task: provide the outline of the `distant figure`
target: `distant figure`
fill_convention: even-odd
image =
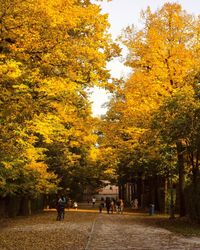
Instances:
[[[78,203],[75,201],[74,200],[73,207],[76,211],[78,208]]]
[[[64,196],[62,195],[63,196],[59,196],[56,203],[57,215],[57,220],[59,220],[59,221],[64,219],[65,212],[65,208],[66,200]]]
[[[61,211],[61,220],[63,220],[65,215],[65,208],[66,202],[66,198],[62,195],[60,199],[59,200]]]
[[[56,201],[56,204],[57,216],[56,220],[59,221],[61,220],[61,209],[59,201],[61,197],[59,196]]]
[[[104,202],[101,202],[99,205],[99,213],[103,213],[102,212],[104,206]]]
[[[109,197],[106,197],[106,201],[105,201],[107,213],[109,214],[111,206],[111,201]]]
[[[111,204],[111,208],[110,209],[112,214],[115,210],[115,201],[116,200],[112,199]]]
[[[103,207],[105,207],[104,202],[104,197],[101,197],[101,203]]]
[[[96,202],[96,198],[94,197],[92,197],[92,206],[94,207]]]
[[[119,213],[120,211],[120,202],[119,198],[116,202],[116,212]]]
[[[133,202],[134,209],[138,209],[138,199],[136,197]]]
[[[122,215],[123,213],[124,207],[124,203],[122,199],[120,199],[120,211]]]

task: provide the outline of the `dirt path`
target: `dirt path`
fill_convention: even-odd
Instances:
[[[21,217],[21,218],[5,220],[2,224],[0,228],[0,250],[62,250],[69,249],[78,250],[85,249],[91,229],[93,222],[98,215],[94,213],[90,213],[68,212],[66,213],[64,221],[56,221],[56,212],[47,212],[43,214],[36,215],[26,218]]]
[[[145,224],[145,217],[138,218],[138,216],[131,214],[126,214],[122,215],[116,214],[112,214],[108,215],[104,213],[100,214],[92,212],[67,212],[64,221],[56,221],[56,212],[46,212],[42,214],[24,218],[9,219],[1,221],[0,232],[0,250],[57,250],[55,249],[64,250],[123,250],[127,249],[148,250],[183,250],[181,249],[188,250],[200,249],[200,238],[190,238],[178,236],[163,229],[151,226],[149,223]]]

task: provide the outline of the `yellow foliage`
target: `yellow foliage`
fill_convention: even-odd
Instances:
[[[0,77],[2,80],[6,78],[12,80],[13,80],[20,77],[22,74],[22,72],[20,68],[21,65],[22,64],[13,60],[8,60],[4,63],[0,63]]]
[[[91,108],[86,89],[95,85],[106,85],[110,75],[106,67],[106,62],[118,54],[120,48],[111,41],[111,37],[108,33],[108,16],[100,13],[100,7],[93,3],[73,0],[5,0],[0,0],[0,107],[0,145],[1,149],[0,156],[0,165],[4,162],[8,163],[4,169],[0,169],[0,180],[9,182],[8,174],[12,172],[15,183],[11,189],[2,191],[6,193],[25,192],[30,194],[44,192],[44,190],[56,189],[56,176],[52,172],[60,173],[60,179],[74,174],[67,169],[94,161],[95,157],[90,155],[97,138],[93,133],[94,122],[91,116]]]
[[[102,162],[109,167],[105,170],[109,173],[114,169],[121,168],[120,173],[126,175],[126,170],[134,171],[134,168],[149,161],[155,160],[156,164],[160,158],[159,151],[160,142],[155,131],[152,130],[152,118],[155,113],[161,106],[167,98],[171,98],[175,94],[180,91],[188,96],[193,95],[192,87],[196,76],[199,71],[199,51],[200,46],[199,33],[199,21],[185,12],[179,4],[175,3],[165,3],[163,7],[152,13],[150,8],[142,12],[142,16],[144,27],[140,30],[136,30],[135,26],[127,28],[121,38],[129,52],[125,64],[132,68],[132,72],[127,80],[119,85],[109,105],[109,110],[103,120],[100,129],[103,135],[100,139]]]

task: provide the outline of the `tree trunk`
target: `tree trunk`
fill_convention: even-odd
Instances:
[[[31,215],[32,211],[31,210],[31,202],[29,198],[27,197],[22,197],[21,200],[20,204],[19,215]]]
[[[155,175],[154,180],[155,180],[154,189],[154,202],[156,210],[160,211],[160,202],[158,193],[159,191],[159,179],[157,175]]]
[[[177,151],[177,155],[178,159],[177,166],[178,164],[179,181],[178,189],[179,193],[179,211],[180,217],[182,217],[186,215],[185,205],[184,188],[184,157],[183,153],[184,149],[183,145],[181,141],[179,141],[176,143]]]
[[[138,203],[141,208],[144,208],[144,204],[145,206],[144,201],[144,182],[142,174],[138,176],[137,183],[137,191]]]
[[[5,212],[6,216],[10,217],[14,217],[18,215],[20,204],[20,197],[16,196],[9,196],[5,197],[5,207],[6,211]]]
[[[5,198],[0,197],[0,218],[6,217],[6,205]]]
[[[163,208],[162,209],[164,213],[167,213],[168,211],[167,203],[168,189],[168,178],[164,177],[164,183],[163,198]]]

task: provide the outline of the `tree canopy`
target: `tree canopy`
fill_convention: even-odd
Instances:
[[[106,15],[100,13],[100,7],[96,4],[89,1],[65,0],[56,0],[52,1],[34,0],[29,1],[25,0],[0,0],[0,7],[0,127],[0,145],[1,149],[0,158],[0,196],[15,195],[27,195],[32,196],[42,193],[54,192],[60,188],[71,188],[74,183],[79,183],[82,190],[90,181],[85,181],[91,168],[95,168],[91,155],[95,153],[94,146],[96,142],[96,136],[94,132],[95,119],[91,116],[91,106],[88,96],[88,88],[95,85],[105,87],[110,76],[109,72],[106,68],[106,62],[119,54],[119,48],[112,41],[108,31],[109,24]],[[94,169],[88,179],[99,178],[99,171]]]
[[[145,177],[158,175],[167,177],[170,174],[176,175],[179,181],[179,188],[180,200],[182,192],[185,186],[184,182],[186,181],[188,186],[192,177],[195,184],[199,178],[199,127],[199,88],[198,84],[199,78],[199,20],[182,9],[181,5],[174,3],[166,3],[161,8],[154,12],[149,8],[141,13],[141,17],[143,21],[143,28],[139,30],[134,26],[127,27],[124,31],[120,38],[128,49],[128,53],[125,64],[132,68],[132,72],[128,78],[117,88],[109,105],[109,110],[103,120],[101,129],[103,134],[102,147],[102,153],[107,160],[106,150],[110,151],[112,155],[110,158],[110,166],[114,165],[114,169],[118,174],[118,178],[125,179],[124,182],[129,182],[133,176],[144,175]],[[180,201],[180,206],[184,205]]]

